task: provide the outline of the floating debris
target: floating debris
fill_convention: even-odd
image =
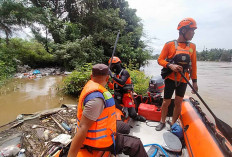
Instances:
[[[61,148],[70,144],[72,138],[75,134],[76,128],[76,111],[77,113],[76,105],[66,105],[62,104],[61,108],[57,108],[31,114],[20,114],[15,121],[13,121],[0,127],[0,154],[6,156],[18,156],[22,157],[27,156],[33,157],[55,155]]]

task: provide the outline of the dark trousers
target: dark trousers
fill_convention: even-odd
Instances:
[[[124,134],[117,133],[116,136],[116,154],[119,154],[124,153],[125,155],[129,155],[131,157],[148,157],[148,156],[146,152],[140,139],[136,137]],[[113,155],[114,152],[111,151]]]
[[[144,148],[142,143],[140,139],[134,136],[128,135],[126,134],[116,133],[115,147],[114,149],[114,145],[109,146],[111,147],[105,148],[96,148],[88,146],[85,145],[84,148],[85,148],[90,152],[92,152],[92,150],[106,151],[110,151],[113,154],[120,154],[125,153],[123,154],[128,155],[131,157],[148,157],[148,156],[145,149]]]
[[[126,123],[121,120],[117,120],[116,123],[117,132],[123,134],[129,134],[130,132],[130,125]]]

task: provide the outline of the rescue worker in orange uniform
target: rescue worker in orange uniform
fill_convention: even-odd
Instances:
[[[161,73],[162,77],[165,79],[164,100],[163,98],[161,118],[160,124],[156,128],[157,132],[161,130],[165,127],[165,120],[167,115],[168,109],[169,104],[170,106],[172,96],[175,90],[175,98],[174,103],[175,105],[171,125],[175,123],[179,116],[181,112],[181,106],[186,89],[187,83],[181,76],[180,71],[182,71],[187,79],[192,79],[192,84],[195,90],[198,91],[197,79],[196,48],[195,44],[189,42],[193,37],[195,33],[194,31],[197,27],[196,21],[192,18],[184,18],[178,25],[177,30],[179,30],[179,35],[178,39],[173,41],[167,42],[164,46],[160,55],[157,61],[159,65],[163,66]]]
[[[135,157],[142,157],[140,156],[148,157],[142,143],[139,138],[123,134],[117,133],[116,128],[116,124],[115,103],[114,99],[109,91],[105,87],[108,81],[109,77],[109,69],[107,65],[103,64],[97,64],[93,66],[91,78],[84,87],[79,98],[78,106],[77,119],[77,132],[72,141],[68,155],[68,157],[101,157],[107,155],[104,153],[109,152],[113,154],[121,154],[122,152],[127,155]]]
[[[146,118],[137,114],[135,108],[135,104],[133,98],[133,86],[132,81],[130,77],[130,75],[127,70],[123,68],[121,64],[121,60],[117,57],[113,57],[113,59],[110,58],[108,62],[108,64],[110,64],[112,59],[112,63],[110,69],[110,75],[113,80],[113,84],[111,83],[108,84],[110,89],[114,89],[114,97],[116,105],[116,107],[124,113],[125,117],[129,116],[130,117],[135,120],[145,122],[146,120]],[[116,74],[114,76],[111,71],[112,71]],[[123,106],[120,105],[122,104]]]

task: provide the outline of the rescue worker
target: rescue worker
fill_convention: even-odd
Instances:
[[[97,64],[93,66],[91,78],[84,87],[79,98],[77,117],[77,132],[72,141],[68,155],[68,157],[86,156],[90,157],[92,156],[96,157],[100,154],[97,152],[109,151],[113,154],[119,154],[123,152],[124,154],[135,157],[148,157],[142,143],[139,138],[123,134],[117,133],[116,128],[115,102],[110,92],[104,87],[107,83],[109,78],[109,69],[107,65],[103,64]],[[104,156],[101,153],[100,156]]]
[[[175,123],[179,116],[181,112],[181,106],[186,89],[187,83],[181,76],[180,72],[181,70],[189,81],[191,75],[193,88],[198,92],[197,78],[196,51],[196,47],[194,43],[189,42],[193,37],[195,33],[194,31],[197,27],[196,21],[192,18],[184,18],[178,25],[177,30],[179,30],[179,35],[178,39],[173,41],[167,42],[164,46],[160,55],[157,61],[159,65],[163,66],[161,73],[162,76],[165,80],[164,98],[163,101],[162,106],[161,119],[160,123],[156,128],[157,132],[161,130],[165,127],[165,121],[168,111],[168,106],[170,105],[172,96],[175,90],[175,96],[174,105],[175,103],[171,125]]]
[[[133,98],[133,85],[130,76],[129,72],[123,68],[121,64],[121,60],[117,57],[113,57],[112,62],[111,61],[111,57],[108,62],[109,65],[111,62],[110,72],[110,75],[113,80],[113,85],[111,82],[107,85],[109,85],[109,88],[114,89],[114,97],[116,105],[116,107],[124,113],[126,118],[128,116],[135,120],[145,122],[146,120],[146,118],[137,114],[135,108],[135,104]],[[114,74],[111,72],[112,70],[115,74],[116,75],[112,75]],[[120,105],[122,104],[123,106]]]

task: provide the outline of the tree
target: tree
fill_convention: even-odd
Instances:
[[[141,67],[150,56],[150,51],[146,50],[146,46],[142,40],[141,42],[142,30],[143,27],[139,19],[136,15],[136,10],[129,8],[128,2],[124,0],[119,0],[115,1],[109,0],[34,0],[21,0],[20,4],[22,12],[16,11],[20,13],[20,19],[25,19],[26,23],[23,24],[29,24],[36,40],[43,44],[45,48],[48,52],[57,56],[61,56],[63,50],[66,54],[70,54],[69,47],[77,44],[76,51],[72,51],[70,60],[65,59],[57,60],[60,64],[64,63],[67,67],[74,68],[80,61],[95,62],[96,58],[88,56],[97,56],[102,62],[107,63],[109,57],[111,57],[117,33],[120,29],[120,36],[115,54],[120,57],[124,63],[134,62],[134,64],[138,63]],[[79,44],[82,40],[91,37],[90,44]],[[84,52],[90,55],[76,55],[75,53]],[[82,50],[84,45],[92,46],[89,49],[85,48]],[[12,3],[12,6],[20,3]],[[20,7],[12,9],[16,10]],[[100,54],[101,58],[97,55]],[[9,14],[13,14],[10,11]],[[45,32],[45,36],[42,32]]]
[[[0,30],[4,32],[6,37],[6,42],[8,46],[9,42],[9,39],[13,32],[14,31],[20,29],[19,25],[20,26],[25,26],[29,24],[29,22],[28,20],[30,16],[30,11],[26,8],[24,7],[22,3],[16,3],[10,0],[7,0],[0,3]]]
[[[232,50],[228,50],[215,48],[214,49],[204,50],[201,52],[197,52],[197,56],[198,60],[207,61],[231,61],[231,55]]]

